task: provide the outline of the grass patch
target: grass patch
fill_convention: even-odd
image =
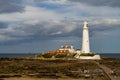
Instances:
[[[83,54],[83,53],[79,55],[81,56],[94,56],[96,54],[90,53],[85,53]]]
[[[65,54],[57,54],[56,56],[55,54],[55,58],[64,58],[68,56]]]

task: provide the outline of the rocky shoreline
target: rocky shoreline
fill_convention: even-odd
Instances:
[[[79,79],[88,80],[92,79],[101,80],[109,80],[108,77],[101,68],[91,61],[90,60],[86,60],[68,59],[55,59],[53,60],[49,59],[43,60],[45,59],[35,59],[17,58],[0,58],[0,80],[14,80],[18,78],[18,80],[24,80],[21,78],[25,78],[23,79],[27,80],[27,78],[32,78],[28,80],[37,80],[42,79],[46,80],[63,79]],[[100,63],[98,64],[102,64],[110,68],[115,71],[117,76],[120,76],[120,59],[110,58],[103,58],[101,61],[95,61]]]

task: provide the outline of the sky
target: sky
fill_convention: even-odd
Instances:
[[[77,49],[81,49],[82,39],[82,34],[83,22],[86,21],[88,22],[90,37],[90,42],[91,52],[100,53],[120,53],[120,0],[0,0],[0,53],[38,53],[45,52],[50,50],[54,50],[58,49],[61,45],[72,45]]]

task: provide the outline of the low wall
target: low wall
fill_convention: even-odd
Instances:
[[[92,56],[80,56],[79,59],[89,59],[98,60],[102,59],[100,57],[100,55],[96,55]]]

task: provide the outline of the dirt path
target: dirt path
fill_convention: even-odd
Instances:
[[[111,80],[120,80],[120,77],[114,76],[116,75],[111,75],[110,73],[111,69],[102,64],[97,63],[99,62],[93,61],[95,63],[102,69],[103,69],[110,79]]]

